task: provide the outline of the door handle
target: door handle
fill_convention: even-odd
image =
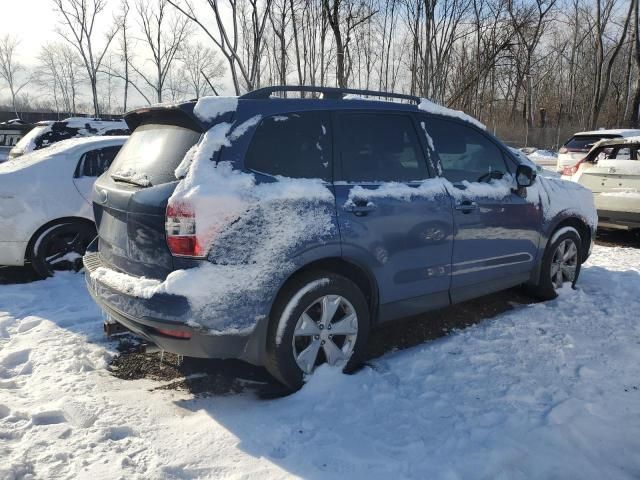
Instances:
[[[462,201],[458,201],[455,206],[456,211],[457,210],[462,211],[462,213],[469,213],[474,210],[478,209],[478,205],[475,201],[469,200],[464,200]]]
[[[361,199],[355,199],[348,202],[344,207],[345,211],[352,213],[357,216],[363,216],[375,210],[376,210],[377,206],[373,202]]]

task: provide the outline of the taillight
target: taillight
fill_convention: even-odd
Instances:
[[[193,207],[190,203],[183,201],[172,202],[170,201],[166,209],[165,227],[167,244],[172,254],[180,256],[203,257],[205,253],[199,244],[196,234],[196,225],[195,212]]]
[[[562,175],[569,176],[571,176],[577,173],[581,164],[586,160],[586,157],[582,159],[579,162],[572,166],[568,167],[564,167]]]
[[[182,339],[189,339],[192,337],[191,333],[177,330],[158,328],[156,328],[156,331],[163,335],[175,338]]]
[[[564,154],[568,152],[568,149],[564,146],[560,148],[559,151],[560,154]]]

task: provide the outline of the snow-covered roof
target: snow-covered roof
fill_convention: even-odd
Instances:
[[[583,135],[618,135],[623,137],[640,136],[640,129],[602,129],[598,130],[579,132],[575,133],[574,136]]]
[[[418,107],[421,110],[434,114],[447,116],[460,119],[473,124],[482,129],[486,129],[486,126],[473,117],[461,111],[448,108],[427,99],[422,99],[422,100]]]

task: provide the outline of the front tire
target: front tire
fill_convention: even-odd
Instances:
[[[552,237],[552,241],[547,247],[542,259],[540,278],[539,284],[531,289],[533,294],[543,300],[548,300],[556,298],[558,294],[557,291],[567,283],[575,284],[579,276],[581,267],[582,249],[582,242],[579,233],[573,228],[567,227],[565,231],[556,237]]]
[[[367,342],[370,323],[370,313],[365,297],[359,288],[350,280],[342,276],[331,273],[317,272],[313,274],[302,275],[285,287],[274,306],[268,332],[266,355],[266,368],[275,378],[292,390],[296,390],[302,387],[306,375],[311,375],[318,366],[325,363],[340,367],[345,371],[353,370],[361,361],[363,352]]]
[[[29,258],[33,269],[39,277],[46,278],[54,275],[55,271],[66,270],[79,270],[82,266],[81,261],[88,245],[96,236],[96,229],[87,223],[79,222],[70,222],[50,226],[37,234],[30,246]]]

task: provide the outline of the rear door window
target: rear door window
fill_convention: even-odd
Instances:
[[[294,113],[274,116],[263,119],[256,129],[245,157],[245,167],[256,172],[293,178],[318,178],[330,182],[332,178],[330,122],[330,116],[328,112],[317,111]]]
[[[426,130],[432,139],[436,154],[439,158],[442,169],[442,175],[451,182],[458,183],[463,181],[476,182],[487,182],[493,179],[499,179],[509,172],[503,153],[491,139],[471,127],[458,122],[445,120],[437,118],[430,118],[425,121]]]
[[[112,146],[100,149],[92,150],[83,154],[80,159],[77,167],[75,177],[98,177],[107,170],[121,148],[120,146]]]
[[[176,180],[175,171],[189,149],[198,142],[201,133],[190,129],[173,125],[155,124],[147,124],[139,127],[134,131],[122,148],[113,162],[110,170],[115,176],[132,177],[138,175],[147,179],[152,186]]]
[[[343,180],[353,182],[407,182],[424,180],[430,177],[425,157],[412,120],[409,115],[365,113],[343,113],[338,115],[339,147]]]

